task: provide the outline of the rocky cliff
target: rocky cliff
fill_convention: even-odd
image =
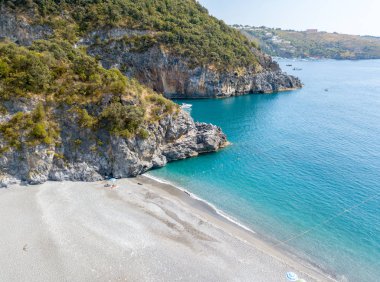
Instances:
[[[128,46],[123,39],[127,34],[132,34],[132,31],[122,31],[123,37],[119,37],[120,35],[110,30],[106,36],[95,33],[80,42],[86,46],[89,54],[98,58],[105,68],[110,68],[115,67],[120,69],[128,76],[136,78],[142,83],[155,90],[162,93],[168,98],[207,98],[226,97],[257,93],[270,93],[296,89],[302,87],[300,80],[295,77],[282,72],[278,64],[268,56],[256,50],[252,50],[256,55],[260,63],[260,71],[256,70],[254,67],[242,68],[232,71],[222,71],[214,69],[212,66],[202,66],[190,67],[185,58],[177,57],[159,46],[155,46],[143,52],[131,52],[131,46]]]
[[[298,78],[282,72],[278,64],[270,57],[253,47],[249,47],[249,54],[253,59],[252,63],[230,66],[219,67],[210,59],[209,63],[202,62],[194,63],[192,58],[173,52],[173,48],[164,44],[160,43],[161,32],[152,30],[134,29],[127,27],[115,27],[105,26],[100,29],[90,30],[81,33],[76,42],[76,46],[85,46],[89,55],[97,57],[105,68],[118,68],[127,76],[136,78],[142,83],[156,91],[163,93],[167,98],[206,98],[225,97],[255,93],[270,93],[301,88],[302,84]],[[29,45],[36,39],[48,39],[57,33],[51,25],[36,23],[26,19],[33,18],[33,11],[28,11],[29,15],[25,16],[16,15],[12,10],[3,7],[1,11],[2,16],[0,20],[0,37],[6,37],[20,44]],[[199,53],[206,53],[202,48]],[[223,54],[217,54],[219,56],[228,56]],[[210,56],[216,54],[212,52]]]
[[[24,45],[29,45],[35,40],[41,39],[45,39],[49,37],[53,34],[53,29],[47,25],[36,24],[32,24],[28,22],[27,18],[19,15],[6,7],[4,3],[0,3],[0,39],[4,39],[7,38],[19,44]],[[31,12],[30,17],[34,16]]]
[[[213,152],[229,144],[221,129],[214,125],[194,122],[190,115],[175,104],[133,79],[129,79],[116,69],[108,70],[104,68],[79,48],[74,47],[67,42],[39,40],[27,47],[8,42],[0,42],[0,187],[19,182],[38,184],[49,180],[60,181],[65,180],[94,181],[110,177],[122,178],[135,176],[153,168],[162,167],[168,162],[196,156],[202,153]],[[29,39],[35,35],[28,34]]]
[[[60,129],[59,140],[54,144],[40,144],[36,146],[28,146],[27,142],[23,142],[20,148],[12,148],[0,155],[0,188],[13,183],[24,182],[31,184],[39,184],[48,180],[59,181],[67,180],[78,181],[95,181],[110,177],[121,178],[135,176],[145,172],[150,169],[164,166],[169,162],[196,156],[201,153],[213,152],[227,145],[226,137],[218,127],[210,124],[200,123],[195,123],[187,113],[183,111],[163,117],[158,123],[150,124],[147,129],[149,133],[148,137],[135,136],[131,138],[123,138],[111,134],[105,129],[93,129],[80,127],[76,121],[75,114],[70,113],[68,106],[55,107],[56,121]],[[34,110],[37,101],[25,100],[20,100],[6,103],[7,113],[0,116],[2,122],[6,121],[19,112],[30,112]],[[107,105],[107,101],[103,101],[101,106],[96,105],[97,112]],[[6,145],[4,139],[0,137],[0,147],[2,148]]]

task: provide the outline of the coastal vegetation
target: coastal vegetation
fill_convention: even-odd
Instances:
[[[47,145],[50,145],[56,142],[58,137],[58,127],[54,120],[50,118],[49,113],[46,113],[42,104],[39,104],[34,111],[30,113],[18,112],[12,116],[12,118],[7,122],[0,124],[0,132],[8,145],[1,148],[1,153],[3,153],[11,147],[17,149],[21,149],[23,143],[28,146],[35,146],[43,143]]]
[[[288,58],[311,58],[346,59],[354,60],[361,59],[380,59],[380,37],[348,35],[336,33],[320,32],[316,30],[300,31],[286,30],[263,27],[252,27],[248,26],[234,25],[234,27],[241,31],[248,39],[259,44],[261,49],[265,52],[273,56]]]
[[[248,39],[238,31],[212,16],[196,0],[147,0],[141,1],[121,0],[3,0],[0,9],[3,15],[1,22],[0,38],[8,38],[19,45],[28,46],[37,40],[57,41],[64,42],[83,50],[89,55],[95,58],[107,69],[117,68],[122,74],[136,79],[141,83],[169,98],[222,97],[252,93],[264,92],[269,93],[298,88],[303,86],[297,78],[282,72],[278,64],[259,49],[257,44]],[[263,77],[259,79],[255,78],[259,73]]]
[[[148,0],[144,1],[118,0],[49,0],[42,1],[31,0],[2,0],[12,9],[30,19],[33,23],[47,25],[53,28],[54,32],[53,38],[66,40],[73,44],[83,35],[89,32],[103,28],[121,27],[135,30],[150,31],[149,35],[136,36],[132,38],[127,38],[128,43],[132,45],[131,51],[139,52],[156,45],[161,47],[176,55],[186,58],[188,63],[193,66],[206,65],[211,65],[219,69],[245,67],[257,64],[257,59],[252,50],[258,46],[244,37],[236,30],[227,26],[224,22],[209,15],[207,10],[195,0]]]
[[[146,138],[148,134],[145,128],[148,124],[158,121],[167,114],[175,113],[178,109],[175,104],[137,82],[122,75],[119,70],[114,69],[106,70],[93,58],[87,55],[85,51],[74,47],[68,41],[48,40],[35,41],[30,47],[22,47],[10,42],[0,42],[0,98],[2,102],[2,115],[8,114],[7,103],[25,99],[36,105],[31,112],[20,111],[13,114],[7,121],[0,123],[0,132],[9,147],[20,149],[22,145],[35,146],[41,144],[52,145],[59,141],[59,128],[55,112],[60,106],[64,105],[69,108],[66,112],[67,117],[73,117],[81,128],[93,128],[98,125],[105,128],[112,134],[129,138],[137,134]],[[101,107],[102,99],[109,95],[111,100],[107,106]],[[89,105],[100,105],[95,109]],[[3,146],[2,151],[7,149]]]

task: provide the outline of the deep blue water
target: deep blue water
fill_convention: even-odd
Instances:
[[[191,113],[195,120],[209,122],[221,126],[233,145],[217,153],[172,163],[164,168],[150,172],[154,176],[162,178],[183,187],[231,215],[260,234],[264,234],[274,245],[277,240],[286,240],[305,231],[309,232],[288,242],[286,248],[336,274],[341,279],[352,281],[379,281],[380,277],[380,60],[351,62],[347,61],[293,61],[293,66],[300,67],[303,71],[295,71],[286,66],[290,61],[282,60],[281,64],[284,70],[299,76],[305,85],[302,90],[270,95],[254,95],[216,100],[192,100],[193,108]],[[364,201],[361,205],[321,225],[324,221],[354,207]]]

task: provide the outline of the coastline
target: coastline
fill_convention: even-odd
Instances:
[[[241,228],[250,233],[254,234],[257,233],[250,228],[241,223],[236,219],[230,216],[222,211],[212,204],[185,189],[185,188],[177,186],[167,181],[153,176],[148,173],[146,173],[138,177],[147,178],[142,181],[146,182],[150,181],[153,186],[162,185],[166,185],[161,188],[169,192],[172,190],[179,190],[185,194],[189,197],[195,202],[189,204],[193,206],[196,202],[203,206],[203,207],[210,215],[221,219],[231,224],[236,225]]]
[[[216,281],[236,279],[240,281],[286,281],[286,271],[293,271],[307,281],[335,281],[319,269],[284,252],[280,249],[272,247],[254,232],[226,215],[205,201],[190,193],[167,183],[163,183],[146,176],[117,180],[118,189],[104,188],[104,181],[91,183],[77,182],[48,182],[42,185],[22,187],[17,185],[7,189],[0,189],[0,211],[1,221],[0,232],[5,235],[0,239],[0,253],[9,255],[0,260],[2,267],[0,281],[39,281],[67,279],[71,281],[123,281],[127,280],[140,281],[174,280],[195,281]]]
[[[230,235],[244,241],[249,244],[295,268],[298,269],[308,275],[310,270],[311,278],[315,278],[315,281],[338,281],[332,274],[322,269],[311,261],[307,261],[297,256],[297,254],[279,246],[271,245],[276,241],[271,241],[265,237],[240,222],[236,219],[219,209],[211,203],[201,198],[182,187],[176,185],[166,180],[158,178],[149,174],[149,172],[137,177],[138,179],[144,183],[150,183],[153,187],[161,189],[185,201],[186,204],[193,208],[194,214],[199,214],[199,212],[217,227],[222,227],[224,231],[230,231]]]

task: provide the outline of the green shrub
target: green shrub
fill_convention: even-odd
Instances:
[[[46,132],[45,125],[42,123],[39,123],[35,124],[30,133],[30,136],[36,139],[42,139],[44,140],[48,135],[47,130]]]
[[[11,70],[10,66],[8,64],[5,60],[1,59],[0,60],[0,77],[3,77],[4,78],[8,76]]]
[[[54,152],[56,153],[54,153],[54,158],[61,160],[64,160],[65,158],[63,154],[59,153]]]
[[[8,112],[7,108],[3,105],[0,104],[0,115],[6,115]]]
[[[138,133],[138,134],[141,138],[145,139],[149,138],[149,132],[145,129],[140,129]]]
[[[173,102],[172,101],[167,99],[161,95],[154,93],[149,95],[148,95],[146,99],[148,102],[153,103],[158,106],[159,109],[163,110],[164,113],[171,113],[176,109],[177,105]]]
[[[112,102],[109,106],[105,108],[101,114],[101,118],[105,126],[110,129],[110,131],[117,135],[119,135],[127,138],[131,137],[132,134],[136,133],[138,128],[144,123],[144,109],[140,107],[136,106],[128,105],[124,105],[119,102]]]
[[[77,147],[78,147],[84,142],[80,139],[76,139],[75,141],[74,139],[74,146]]]
[[[57,125],[46,114],[42,105],[38,105],[32,113],[27,113],[19,112],[13,115],[9,121],[0,124],[0,133],[8,145],[20,150],[22,145],[35,146],[41,144],[51,145],[56,143],[59,137]]]
[[[42,104],[38,104],[35,110],[34,111],[32,116],[34,121],[36,122],[40,122],[46,119],[46,114],[44,108]]]
[[[79,117],[78,118],[78,123],[81,127],[86,128],[92,128],[96,125],[98,121],[96,117],[94,117],[89,114],[88,113],[86,109],[82,109],[78,110],[78,112]]]

